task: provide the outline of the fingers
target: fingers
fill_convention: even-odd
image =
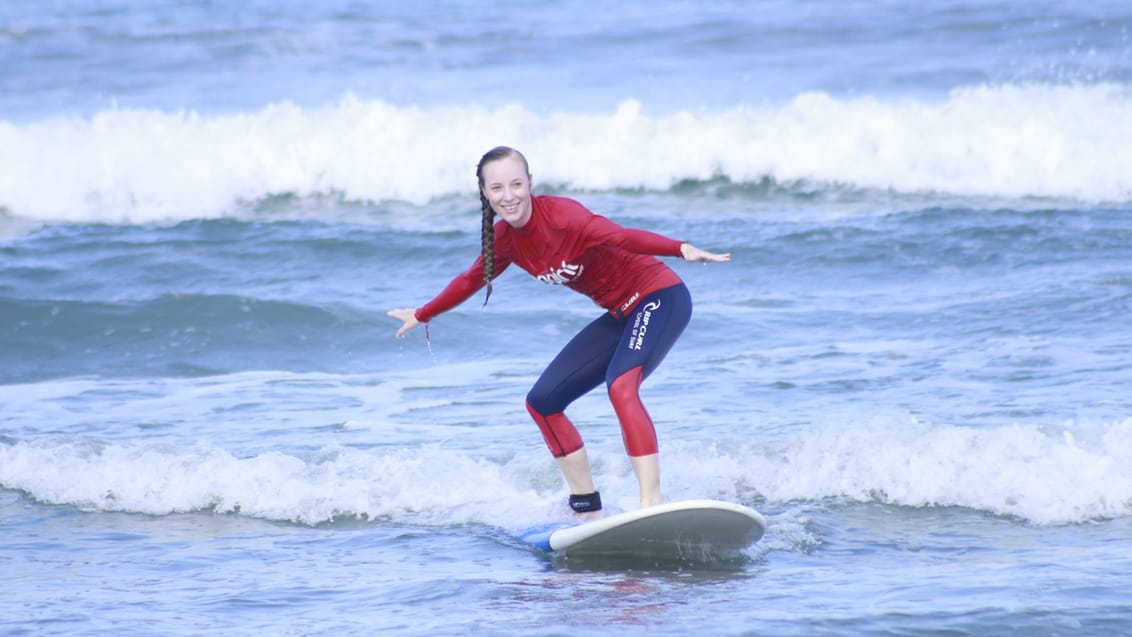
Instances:
[[[412,329],[418,326],[420,323],[415,316],[415,311],[411,309],[398,308],[387,312],[387,316],[402,321],[402,325],[395,334],[395,338],[402,338]]]
[[[731,256],[730,253],[724,253],[720,254],[714,253],[702,252],[696,262],[707,263],[721,263],[730,261]]]
[[[709,262],[716,263],[729,262],[731,257],[730,253],[713,253],[702,250],[690,244],[685,243],[681,247],[681,253],[685,260],[690,262],[709,263]]]

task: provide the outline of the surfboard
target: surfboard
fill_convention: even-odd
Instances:
[[[639,558],[660,561],[703,561],[735,554],[759,540],[765,532],[766,522],[761,514],[746,506],[715,500],[686,500],[663,504],[613,515],[594,521],[553,524],[528,530],[518,536],[520,540],[546,553],[571,558]]]

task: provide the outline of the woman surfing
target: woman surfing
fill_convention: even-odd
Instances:
[[[557,461],[570,490],[569,507],[581,517],[600,517],[601,496],[595,487],[582,437],[564,412],[571,403],[604,382],[622,429],[624,443],[639,485],[641,507],[661,503],[657,436],[653,423],[638,394],[642,382],[655,370],[687,325],[693,309],[690,294],[679,276],[656,256],[679,257],[692,262],[727,262],[731,254],[715,254],[649,231],[622,227],[569,198],[531,194],[532,179],[526,159],[518,150],[500,146],[483,155],[477,167],[482,213],[482,251],[468,270],[456,276],[435,298],[417,309],[392,309],[387,315],[402,321],[397,337],[455,307],[486,286],[485,306],[491,294],[493,278],[513,263],[546,284],[564,285],[591,298],[607,311],[581,330],[549,364],[526,397],[526,406]]]

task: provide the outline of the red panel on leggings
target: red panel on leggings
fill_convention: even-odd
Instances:
[[[528,411],[538,426],[553,456],[559,458],[579,450],[583,447],[583,442],[579,433],[576,428],[564,413],[559,413],[543,416],[533,409],[528,402],[527,407]]]
[[[630,456],[637,457],[658,453],[658,443],[653,423],[639,396],[639,389],[643,379],[643,368],[638,366],[628,370],[614,380],[609,386],[609,395],[622,427],[622,431],[625,448]]]

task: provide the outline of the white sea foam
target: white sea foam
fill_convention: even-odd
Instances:
[[[241,458],[214,444],[110,443],[72,437],[45,437],[0,446],[0,486],[24,491],[40,501],[106,511],[125,511],[159,515],[190,511],[209,511],[312,524],[343,518],[389,518],[411,523],[508,525],[518,529],[562,516],[563,487],[552,459],[534,450],[508,457],[489,457],[436,444],[369,450],[335,447],[299,454],[271,451]],[[1036,524],[1065,524],[1132,515],[1132,470],[1125,461],[1132,453],[1132,419],[1086,429],[1047,431],[1032,427],[971,428],[883,422],[811,429],[774,442],[717,445],[683,442],[667,443],[664,452],[665,482],[670,499],[709,497],[748,501],[755,497],[779,503],[841,499],[913,507],[954,506],[1021,518]],[[633,508],[636,484],[624,456],[616,449],[597,449],[593,455],[595,476],[614,508]]]
[[[430,108],[399,107],[349,96],[319,109],[280,103],[252,112],[221,115],[117,109],[85,119],[51,119],[19,124],[0,122],[0,207],[13,216],[41,220],[120,222],[166,221],[232,215],[242,204],[275,195],[330,195],[363,202],[398,200],[419,203],[472,189],[474,163],[485,150],[499,143],[523,148],[538,181],[580,189],[644,188],[664,190],[683,180],[703,180],[721,176],[737,182],[773,180],[911,192],[933,192],[964,196],[1069,198],[1095,202],[1127,202],[1132,193],[1132,93],[1116,85],[981,87],[957,90],[940,102],[863,97],[847,99],[809,92],[782,104],[748,105],[712,112],[653,113],[638,101],[624,101],[613,113],[537,112],[520,105],[491,109],[473,105]]]
[[[1095,426],[1079,425],[1047,428],[1021,425],[981,428],[929,425],[913,421],[899,422],[879,416],[875,422],[816,427],[770,444],[746,445],[724,450],[708,447],[684,452],[703,457],[722,458],[713,462],[730,462],[732,467],[724,471],[769,499],[779,501],[818,500],[834,498],[865,502],[880,502],[910,507],[955,506],[1022,518],[1035,524],[1064,524],[1132,515],[1132,467],[1125,461],[1132,453],[1132,419]]]
[[[515,506],[528,508],[541,502],[533,489],[504,480],[502,465],[430,446],[369,453],[348,449],[327,449],[302,457],[273,451],[242,458],[207,442],[185,447],[163,444],[107,444],[89,440],[40,439],[33,442],[0,446],[0,484],[27,492],[40,501],[102,511],[122,511],[159,515],[177,512],[208,511],[311,524],[327,522],[344,517],[379,518],[456,523],[470,521],[462,509],[474,510],[486,493],[494,500],[504,496]]]

